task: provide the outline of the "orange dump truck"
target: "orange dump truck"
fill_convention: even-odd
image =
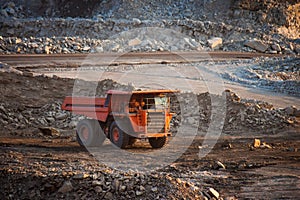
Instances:
[[[92,97],[66,97],[62,105],[62,109],[78,114],[84,115],[89,118],[80,121],[77,126],[77,137],[79,144],[87,146],[100,146],[106,138],[110,139],[112,143],[121,148],[131,145],[138,139],[148,139],[150,144],[154,148],[160,148],[164,146],[167,140],[167,137],[171,135],[170,130],[170,122],[172,118],[172,114],[170,111],[170,94],[179,92],[178,91],[166,90],[130,91],[132,92],[111,90],[107,92],[106,98]]]

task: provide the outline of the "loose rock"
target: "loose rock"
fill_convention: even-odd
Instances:
[[[207,40],[209,47],[213,49],[217,49],[216,48],[221,46],[223,42],[222,38],[216,37],[214,37],[212,38],[208,40]]]
[[[71,182],[69,181],[65,181],[61,187],[62,188],[59,188],[58,192],[63,193],[67,193],[73,190],[73,186]]]
[[[261,143],[259,139],[254,139],[253,147],[257,148],[260,147]]]
[[[208,191],[210,195],[211,195],[217,199],[219,199],[220,196],[218,192],[213,188],[209,188],[209,191]]]
[[[268,50],[268,46],[261,41],[255,40],[252,40],[245,42],[244,45],[249,47],[253,49],[263,53],[266,52],[267,48]]]

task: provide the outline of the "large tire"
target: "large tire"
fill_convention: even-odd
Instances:
[[[165,135],[164,137],[154,138],[149,138],[149,142],[153,149],[154,148],[161,148],[165,145],[167,141],[167,137]]]
[[[116,122],[114,122],[111,124],[110,131],[110,139],[113,144],[120,148],[125,148],[129,143],[129,135],[128,135],[119,128]]]
[[[85,119],[79,122],[77,126],[77,139],[78,143],[82,146],[89,147],[94,147],[101,146],[106,138],[102,130],[98,121],[97,120]]]

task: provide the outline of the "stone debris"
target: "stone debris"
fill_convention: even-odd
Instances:
[[[271,148],[273,147],[265,142],[263,142],[260,146],[260,148],[262,148],[273,149]]]
[[[183,36],[172,30],[164,30],[153,28],[151,29],[147,28],[148,33],[135,33],[141,31],[141,30],[134,31],[118,35],[118,38],[101,40],[103,39],[95,39],[75,37],[59,37],[47,38],[49,37],[36,38],[32,37],[28,38],[22,38],[8,37],[0,39],[0,53],[9,54],[13,53],[24,54],[60,54],[85,53],[118,52],[124,53],[125,52],[131,52],[142,51],[146,52],[159,51],[181,51],[202,50],[202,44],[191,38],[182,38]],[[138,37],[132,39],[128,35],[132,34],[143,34]],[[11,42],[11,40],[16,40],[20,41],[19,43]],[[155,35],[151,35],[153,32],[159,32]]]
[[[85,117],[61,110],[61,104],[63,99],[66,95],[66,91],[72,91],[75,96],[92,96],[96,95],[101,97],[105,96],[105,92],[110,89],[127,90],[133,90],[133,86],[127,85],[123,85],[111,80],[105,80],[98,82],[76,81],[79,87],[75,88],[71,79],[53,78],[45,77],[41,76],[35,77],[22,76],[17,74],[4,72],[0,74],[0,80],[4,80],[5,87],[1,87],[2,95],[0,105],[0,125],[7,127],[3,134],[19,134],[23,136],[38,137],[54,137],[71,138],[78,122]],[[283,109],[279,108],[275,108],[270,104],[261,101],[242,99],[234,92],[227,90],[223,93],[226,97],[226,110],[223,132],[229,134],[238,131],[245,131],[249,130],[261,133],[275,133],[290,126],[295,126],[298,122],[296,116],[300,109],[293,107]],[[220,99],[224,98],[220,96],[215,96],[208,93],[197,94],[185,93],[172,97],[172,110],[175,114],[171,122],[172,131],[176,134],[177,128],[181,123],[185,123],[197,128],[199,132],[206,132],[210,124],[211,106],[211,98]],[[32,91],[36,91],[36,94],[28,96],[20,96],[12,99],[11,95],[12,91],[17,95],[28,88],[32,88]],[[197,103],[198,108],[190,110],[180,110],[180,103],[186,105],[190,105]],[[7,80],[10,80],[11,90],[7,90]],[[34,81],[28,81],[34,78]],[[41,90],[45,92],[40,93]]]
[[[280,108],[275,109],[272,105],[265,102],[258,101],[252,100],[242,99],[235,93],[231,91],[226,91],[225,93],[227,98],[226,103],[227,108],[223,132],[230,134],[233,131],[237,131],[254,130],[259,132],[268,133],[274,133],[282,129],[286,128],[286,124],[296,123],[296,120],[294,116],[290,116]],[[211,114],[210,99],[213,98],[217,99],[221,97],[216,97],[207,93],[197,95],[200,108],[199,113],[192,117],[197,120],[193,121],[195,127],[198,127],[199,131],[206,131],[209,125],[209,118]],[[187,99],[189,94],[181,94],[183,99]],[[177,116],[180,116],[180,112],[177,112]]]
[[[207,39],[208,44],[211,49],[215,49],[221,46],[223,42],[222,38],[216,37],[214,37],[212,38],[208,40]]]
[[[136,46],[141,44],[142,42],[140,39],[136,38],[131,40],[128,42],[129,47],[130,46]]]
[[[28,107],[24,108],[22,104],[16,105],[12,105],[9,101],[0,103],[0,124],[6,127],[5,134],[13,133],[17,132],[23,135],[24,133],[28,134],[33,131],[23,131],[27,129],[40,130],[32,136],[37,137],[72,137],[66,130],[74,130],[78,121],[86,117],[77,115],[61,110],[61,101],[56,100],[52,103],[46,103],[50,99],[45,100],[45,104],[35,108]],[[231,91],[226,91],[227,111],[223,131],[230,134],[232,131],[253,130],[265,133],[274,133],[289,126],[298,123],[294,115],[299,111],[292,106],[293,113],[290,109],[276,109],[271,105],[267,103],[258,101],[241,99],[238,95]],[[172,131],[176,132],[176,127],[183,122],[189,124],[193,127],[197,127],[199,131],[206,131],[209,125],[209,121],[211,113],[211,106],[210,100],[212,97],[209,93],[197,94],[199,109],[187,110],[182,112],[180,108],[180,99],[184,100],[187,104],[193,102],[193,95],[186,93],[182,93],[173,100],[172,110],[176,113],[172,121]],[[104,96],[106,91],[110,89],[132,89],[132,87],[122,85],[110,80],[104,80],[99,83],[96,93],[100,96]],[[73,91],[75,94],[85,96],[93,96],[95,92],[93,88],[91,91],[85,90]],[[52,86],[55,87],[55,84],[63,84],[64,79],[56,78]],[[84,84],[88,88],[92,88],[91,83],[82,81],[80,84]],[[46,85],[47,77],[40,80]],[[26,102],[31,99],[25,98]],[[47,90],[52,91],[49,87]],[[65,98],[62,95],[61,99]],[[214,98],[221,98],[212,96]]]
[[[52,78],[42,76],[34,77],[23,76],[19,74],[15,73],[0,72],[0,76],[1,84],[6,85],[1,87],[0,114],[0,125],[7,127],[1,131],[1,134],[6,135],[12,134],[16,135],[20,134],[24,136],[35,137],[50,137],[73,138],[77,122],[86,117],[74,114],[61,110],[61,104],[68,91],[72,91],[74,81],[70,79]],[[110,89],[128,90],[133,88],[131,86],[118,84],[117,82],[110,80],[104,80],[99,82],[99,87],[96,88],[96,93],[99,96],[104,96],[106,91]],[[80,89],[74,93],[80,96],[93,96],[95,93],[95,89],[87,90],[82,90]],[[77,84],[91,88],[95,85],[91,82],[82,81]],[[28,96],[20,95],[30,87],[34,93],[32,93]],[[8,89],[7,84],[9,80],[11,88]],[[13,91],[13,95],[19,96],[16,98],[11,96]]]
[[[298,108],[298,110],[294,112],[294,116],[299,118],[300,116],[300,110]]]
[[[154,187],[152,188],[151,189],[152,192],[157,192],[158,190],[158,188],[156,187]]]
[[[257,148],[263,148],[272,149],[273,147],[265,142],[260,142],[262,141],[258,139],[254,139],[254,143],[253,141],[252,147]]]
[[[160,1],[159,5],[153,0],[150,4],[146,1],[99,1],[97,5],[91,1],[36,1],[3,1],[0,5],[0,54],[58,54],[112,52],[189,51],[219,49],[225,51],[253,51],[291,55],[300,54],[300,45],[299,36],[298,2],[288,1],[283,3],[275,1],[257,0],[249,4],[247,0],[227,1]],[[211,187],[207,188],[191,179],[197,177],[194,172],[179,173],[175,176],[177,169],[173,167],[174,173],[159,171],[148,174],[142,174],[135,172],[118,172],[88,158],[80,159],[71,157],[64,161],[58,155],[45,153],[38,160],[36,154],[29,151],[11,152],[15,149],[5,145],[1,152],[1,173],[2,187],[1,198],[18,199],[173,199],[223,199],[218,191]],[[0,131],[1,136],[41,137],[51,141],[56,138],[63,139],[70,138],[74,140],[76,124],[85,117],[60,110],[62,100],[70,91],[83,96],[94,96],[96,87],[96,96],[104,96],[105,91],[112,89],[130,90],[134,88],[129,85],[123,85],[111,80],[103,80],[98,83],[82,81],[77,83],[87,89],[73,88],[75,81],[56,77],[36,76],[31,71],[19,71],[4,63],[0,63],[0,126],[5,128]],[[228,90],[223,93],[226,98],[226,115],[223,132],[229,134],[251,130],[261,134],[275,133],[298,124],[297,117],[300,117],[300,110],[295,107],[276,108],[265,102],[243,99],[233,92]],[[276,60],[262,65],[248,68],[240,73],[244,76],[241,82],[251,80],[253,84],[260,86],[273,86],[276,90],[300,95],[298,59],[288,61]],[[181,93],[175,100],[172,106],[175,116],[172,120],[172,132],[176,134],[176,129],[182,122],[198,128],[199,133],[207,132],[212,114],[211,98],[222,98],[208,93],[196,94],[199,106],[193,109],[180,111],[180,103],[189,104],[193,102],[191,93]],[[276,148],[259,140],[259,144],[252,144],[257,148]],[[217,168],[225,169],[225,165],[217,160]],[[297,148],[291,147],[285,150],[297,152]],[[78,151],[78,157],[83,156],[82,152]],[[224,148],[231,149],[230,143]],[[254,167],[246,163],[244,167]],[[122,33],[129,30],[130,34]],[[230,79],[235,77],[225,76]],[[225,199],[237,199],[234,197]],[[152,29],[146,27],[157,27]],[[172,30],[165,32],[161,30]]]
[[[260,52],[284,54],[299,54],[300,47],[295,38],[299,38],[299,21],[296,14],[299,8],[299,2],[291,2],[264,1],[255,0],[251,5],[244,0],[222,2],[218,1],[195,1],[186,3],[182,1],[172,2],[153,2],[148,4],[141,2],[135,5],[132,1],[118,2],[110,4],[105,1],[81,4],[80,2],[43,2],[39,1],[31,4],[26,4],[20,1],[12,4],[8,2],[0,4],[1,20],[0,54],[23,53],[50,54],[55,53],[92,53],[98,50],[118,52],[135,51],[173,51],[206,50],[218,48],[225,51],[251,51],[255,50]],[[172,43],[172,48],[162,40],[158,39],[154,41],[138,38],[134,40],[130,39],[123,42],[121,41],[116,42],[112,37],[129,30],[142,30],[151,27],[163,29],[169,29],[182,34],[187,38],[191,38],[194,42],[176,45]],[[272,6],[279,8],[274,10]],[[164,33],[160,31],[162,38]]]
[[[298,152],[298,148],[296,148],[290,147],[286,149],[287,151],[294,152]]]
[[[193,183],[190,179],[197,178],[197,175],[179,174],[191,178],[183,178],[182,184],[179,184],[174,180],[178,178],[177,173],[171,174],[164,170],[147,173],[128,171],[118,171],[108,167],[91,158],[87,152],[76,150],[78,157],[73,152],[69,155],[61,155],[61,151],[49,153],[47,149],[41,150],[40,155],[41,157],[38,161],[36,152],[12,152],[11,148],[4,148],[0,155],[2,160],[10,161],[15,160],[4,166],[0,174],[1,181],[7,180],[7,176],[11,176],[9,183],[3,184],[1,197],[10,196],[16,198],[29,198],[38,197],[42,199],[73,199],[77,198],[84,199],[154,199],[159,196],[175,199],[190,197],[197,197],[197,199],[204,199],[204,191],[213,193],[212,197],[217,196],[222,197],[216,191],[201,185],[203,183]],[[65,150],[64,153],[68,154],[70,150]],[[21,188],[17,190],[14,188]]]
[[[219,199],[220,196],[218,192],[213,188],[209,188],[209,190],[208,190],[210,195],[213,195],[211,196],[217,199]]]
[[[143,195],[145,193],[142,191],[138,191],[140,190],[136,191],[136,195],[139,196]]]
[[[288,107],[287,107],[284,109],[285,113],[286,113],[291,116],[295,116],[296,112],[297,112],[297,108],[294,106],[290,106]]]
[[[246,46],[258,51],[263,53],[266,52],[267,48],[268,50],[268,46],[261,41],[255,40],[249,40],[251,41],[247,41],[243,44]]]
[[[61,187],[59,188],[58,192],[61,193],[67,193],[72,191],[73,190],[73,186],[71,182],[69,181],[65,181]]]
[[[281,48],[279,44],[274,44],[271,46],[273,50],[277,52],[281,52],[282,49]]]
[[[76,180],[82,180],[88,178],[89,178],[89,174],[85,174],[79,173],[81,174],[76,174],[75,176],[71,177]]]
[[[218,166],[218,168],[226,169],[225,165],[221,162],[219,161],[216,162],[216,163]]]
[[[230,73],[224,72],[222,75],[223,78],[236,82],[254,87],[264,88],[272,91],[286,94],[290,94],[294,96],[300,96],[300,74],[299,72],[300,58],[291,57],[289,58],[263,58],[255,59],[251,60],[249,64],[245,64],[239,66],[234,73]],[[293,112],[291,108],[287,108],[289,112]]]
[[[258,139],[254,139],[253,146],[253,147],[257,148],[261,146],[261,141]]]

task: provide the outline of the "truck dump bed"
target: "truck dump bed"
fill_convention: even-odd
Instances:
[[[64,99],[62,106],[62,109],[65,110],[70,111],[76,114],[79,114],[84,115],[91,118],[96,119],[100,121],[105,121],[107,117],[108,113],[108,109],[109,109],[105,104],[106,99],[105,98],[95,97],[73,97],[69,96]]]

